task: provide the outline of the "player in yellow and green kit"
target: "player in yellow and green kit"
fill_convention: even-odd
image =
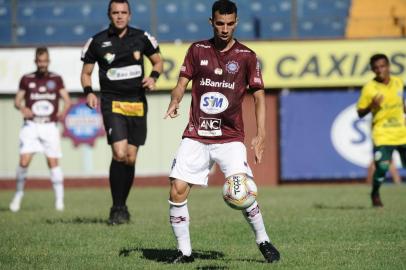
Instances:
[[[400,155],[403,167],[406,167],[406,138],[405,109],[403,96],[404,90],[404,85],[401,79],[390,75],[390,64],[386,55],[382,54],[375,54],[370,59],[370,65],[372,70],[375,74],[375,78],[369,82],[363,87],[357,106],[357,111],[360,119],[370,112],[372,113],[372,132],[374,159],[376,170],[373,176],[373,185],[371,195],[372,203],[374,207],[383,207],[380,197],[379,190],[381,185],[385,179],[386,172],[388,171],[393,151],[397,150]]]

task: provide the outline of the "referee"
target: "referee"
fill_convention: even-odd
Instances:
[[[108,16],[110,20],[110,25],[107,29],[96,34],[86,43],[82,53],[83,68],[81,74],[81,83],[85,93],[88,106],[93,109],[98,106],[98,99],[92,89],[91,77],[96,61],[99,67],[99,79],[101,91],[101,109],[108,142],[112,150],[112,158],[109,175],[109,179],[113,203],[107,224],[116,225],[129,222],[130,218],[126,203],[129,192],[132,186],[135,173],[135,164],[138,148],[145,143],[147,130],[147,113],[148,109],[145,90],[155,90],[155,83],[163,69],[163,62],[156,39],[146,32],[129,26],[131,15],[130,5],[127,0],[110,0],[108,8]],[[144,76],[143,55],[148,58],[153,67],[149,76]]]

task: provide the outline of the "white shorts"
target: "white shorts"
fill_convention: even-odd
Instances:
[[[32,121],[25,121],[23,126],[20,132],[20,154],[39,153],[45,153],[46,156],[52,158],[61,158],[62,154],[60,140],[60,132],[55,122],[47,123],[36,123]]]
[[[234,142],[218,144],[205,144],[188,138],[184,138],[179,147],[174,160],[173,161],[170,176],[172,178],[179,179],[192,184],[206,186],[208,185],[208,175],[215,161],[218,164],[221,170],[224,174],[226,178],[232,175],[240,173],[244,173],[253,178],[252,172],[247,162],[246,148],[244,144],[240,142]]]

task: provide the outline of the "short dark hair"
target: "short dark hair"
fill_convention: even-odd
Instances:
[[[36,48],[35,56],[36,58],[41,55],[44,54],[48,54],[49,56],[49,53],[47,47],[40,47]]]
[[[373,54],[375,55],[371,56],[370,61],[370,67],[373,68],[373,65],[379,60],[384,59],[387,63],[388,64],[389,64],[389,60],[387,56],[384,54],[378,53],[380,54]]]
[[[108,11],[107,14],[110,19],[110,15],[111,7],[113,3],[126,3],[128,6],[129,12],[131,15],[131,11],[130,2],[129,4],[128,0],[110,0],[108,7]]]
[[[214,15],[217,10],[221,15],[227,14],[231,14],[235,13],[237,16],[237,7],[235,3],[231,1],[227,0],[218,0],[213,4],[212,9],[212,18],[214,18]]]

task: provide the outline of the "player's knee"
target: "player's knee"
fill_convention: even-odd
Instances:
[[[27,168],[29,166],[30,162],[30,158],[26,157],[21,157],[20,159],[19,166],[23,168]]]
[[[127,158],[127,154],[125,150],[123,149],[115,149],[113,152],[113,159],[119,162],[126,162]]]
[[[378,162],[376,167],[378,171],[379,170],[387,172],[389,170],[390,162],[390,161],[382,161]]]
[[[125,165],[134,166],[136,161],[136,157],[131,155],[127,155],[127,158],[125,162],[127,164]]]
[[[387,171],[389,170],[390,162],[388,161],[381,161],[376,163],[376,173],[379,177],[383,177],[385,176]]]
[[[171,182],[170,195],[169,193],[170,201],[176,203],[180,203],[187,200],[187,187],[185,187],[182,185],[177,184],[173,181]]]

